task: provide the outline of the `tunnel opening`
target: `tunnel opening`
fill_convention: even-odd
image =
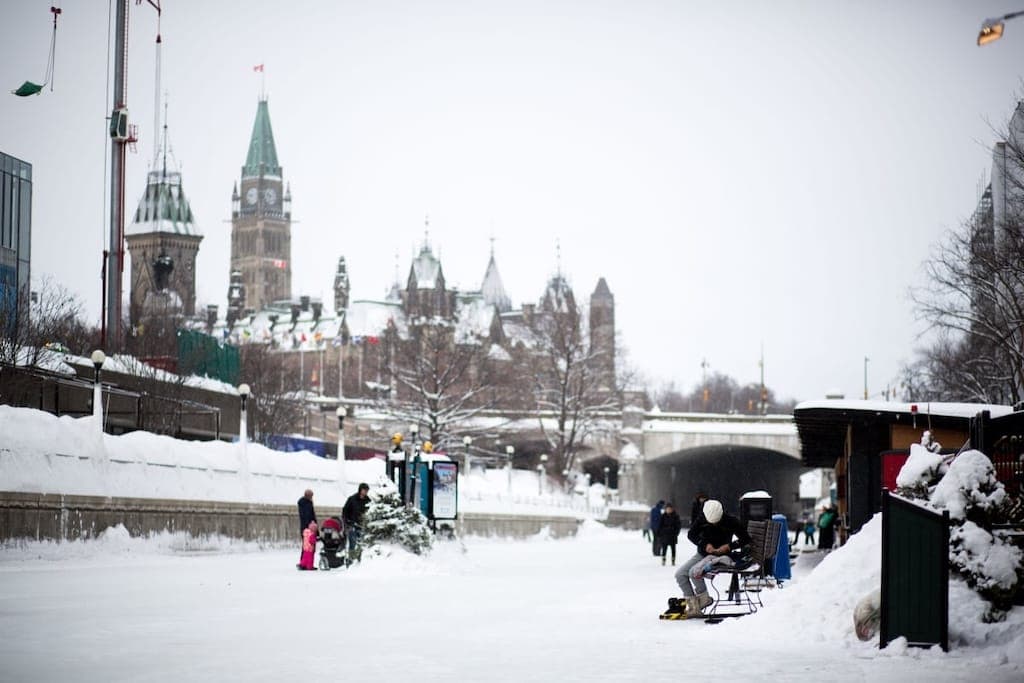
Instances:
[[[721,501],[727,513],[738,516],[740,496],[749,491],[765,491],[773,498],[773,512],[783,514],[790,520],[800,517],[801,509],[799,494],[799,475],[808,470],[799,461],[785,454],[765,449],[729,445],[701,447],[678,452],[646,463],[643,477],[644,489],[651,504],[660,499],[673,502],[686,525],[691,524],[691,508],[696,495],[701,492]]]

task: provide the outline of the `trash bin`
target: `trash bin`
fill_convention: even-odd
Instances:
[[[740,520],[745,527],[748,521],[769,521],[772,517],[772,497],[765,491],[746,492],[740,499]]]
[[[781,581],[791,579],[791,569],[789,553],[788,524],[786,517],[781,514],[774,514],[771,518],[773,524],[776,524],[779,528],[779,542],[773,568],[770,572],[781,585]]]

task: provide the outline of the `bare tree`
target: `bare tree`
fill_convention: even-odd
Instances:
[[[956,231],[952,231],[935,247],[931,258],[925,265],[927,284],[911,293],[919,314],[938,335],[937,341],[920,352],[920,358],[905,374],[918,374],[914,387],[916,400],[957,400],[1015,404],[1024,398],[1024,219],[1024,193],[1011,203],[1005,219],[995,226],[976,216]]]
[[[601,415],[618,409],[621,402],[617,388],[603,386],[600,367],[608,350],[590,348],[583,328],[581,310],[567,294],[544,312],[539,313],[534,325],[532,347],[525,357],[527,365],[524,374],[530,378],[541,430],[554,458],[556,471],[572,469],[577,455],[583,449],[587,438],[599,428]]]
[[[490,368],[487,356],[490,344],[486,339],[475,337],[457,341],[455,326],[437,321],[411,326],[409,339],[396,341],[397,351],[390,371],[397,384],[397,395],[381,407],[398,419],[421,425],[427,429],[435,447],[442,447],[453,438],[453,430],[493,404],[493,395]]]
[[[252,343],[241,346],[241,381],[248,383],[252,389],[247,411],[249,433],[255,440],[266,443],[270,436],[284,434],[294,431],[301,422],[303,414],[303,406],[301,392],[301,379],[291,370],[283,352],[274,351],[266,344]]]
[[[11,305],[0,305],[0,362],[30,366],[37,366],[45,356],[47,349],[61,350],[87,356],[97,342],[96,330],[85,322],[82,303],[77,296],[51,279],[44,278],[35,293],[22,292]]]

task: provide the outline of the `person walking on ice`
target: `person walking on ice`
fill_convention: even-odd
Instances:
[[[742,524],[736,517],[724,513],[722,505],[719,501],[712,499],[705,502],[702,508],[703,519],[688,530],[687,538],[697,547],[697,553],[681,565],[675,574],[676,581],[685,596],[685,612],[689,615],[697,615],[713,602],[708,594],[704,577],[717,566],[731,566],[735,563],[729,554],[731,550],[740,548],[751,543],[751,538]]]
[[[669,549],[671,550],[671,563],[674,567],[676,563],[676,548],[681,528],[681,520],[672,503],[668,502],[665,507],[661,517],[658,534],[661,547],[661,563],[664,567]]]

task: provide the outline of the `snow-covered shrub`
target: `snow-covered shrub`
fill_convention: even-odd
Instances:
[[[363,517],[363,533],[359,543],[362,548],[369,548],[387,543],[396,544],[416,554],[423,554],[430,550],[433,538],[426,519],[419,510],[404,504],[393,484],[379,486],[370,493],[371,501]]]
[[[929,500],[930,507],[948,510],[951,518],[958,524],[951,530],[949,556],[951,567],[980,595],[994,606],[985,616],[988,621],[1000,620],[1004,616],[1003,611],[1009,608],[1013,597],[1024,579],[1024,554],[1001,537],[995,536],[988,528],[999,513],[1006,500],[1005,488],[998,480],[993,466],[988,457],[976,450],[970,450],[956,456],[932,491]]]
[[[1024,578],[1024,552],[969,520],[951,530],[950,538],[950,562],[969,585],[998,610],[1008,609],[1018,586]],[[1001,614],[989,612],[987,620],[1001,619]]]
[[[994,467],[988,457],[976,450],[970,450],[956,456],[945,474],[936,486],[930,497],[931,504],[938,509],[948,509],[952,519],[959,521],[970,519],[977,521],[984,521],[1003,504],[1006,497],[1004,486],[997,479]]]
[[[919,499],[928,499],[931,490],[946,472],[947,468],[941,455],[919,444],[912,444],[910,448],[910,455],[898,474],[896,481],[898,494],[905,497]]]

